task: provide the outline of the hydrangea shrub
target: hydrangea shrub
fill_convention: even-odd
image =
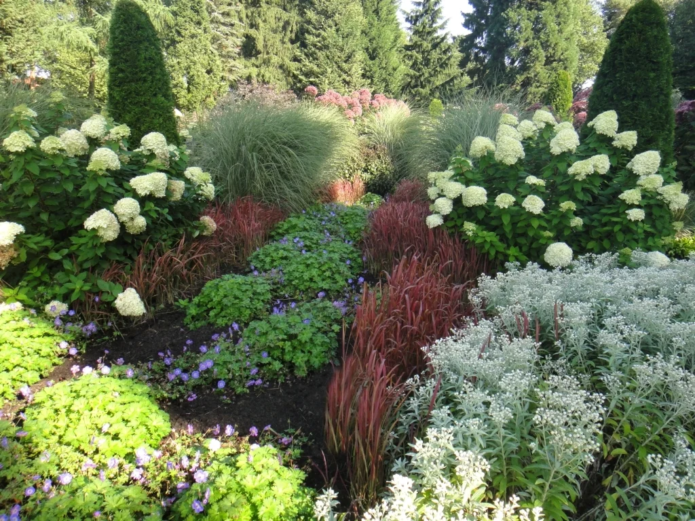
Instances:
[[[432,213],[426,220],[430,227],[444,225],[449,229],[462,230],[479,249],[491,257],[513,261],[544,260],[551,266],[564,266],[571,261],[573,253],[600,253],[624,248],[654,250],[663,248],[665,239],[683,224],[674,222],[672,213],[684,209],[690,199],[682,191],[682,183],[677,183],[672,165],[663,165],[659,152],[649,151],[634,155],[630,152],[637,144],[637,134],[631,131],[619,132],[618,115],[613,111],[602,113],[588,124],[589,134],[582,142],[570,122],[557,123],[553,115],[540,109],[531,119],[518,122],[512,114],[502,120],[495,141],[480,136],[472,141],[468,157],[459,154],[452,158],[449,171],[430,173],[428,194],[432,200]]]
[[[100,279],[99,275],[115,263],[129,266],[144,247],[178,242],[183,234],[212,234],[215,224],[199,220],[200,215],[215,193],[209,176],[199,168],[187,166],[187,150],[167,143],[163,134],[151,133],[143,136],[136,148],[130,140],[130,129],[98,115],[91,116],[77,129],[60,128],[64,107],[57,97],[51,109],[55,115],[51,129],[38,127],[35,112],[24,105],[16,108],[10,117],[10,133],[0,138],[0,177],[3,195],[0,206],[0,276],[5,284],[15,288],[12,297],[29,302],[54,298],[67,302],[83,299],[86,292],[101,293],[103,301],[111,301],[123,291],[119,286]],[[125,305],[134,317],[139,307],[136,301]]]

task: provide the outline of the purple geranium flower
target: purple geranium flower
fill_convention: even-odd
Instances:
[[[31,486],[25,489],[24,494],[27,497],[29,497],[33,495],[36,491],[35,487]]]
[[[224,389],[224,388],[226,384],[224,380],[219,380],[217,384],[217,388],[220,389]]]
[[[234,432],[234,428],[230,425],[227,425],[225,428],[225,435],[228,436],[232,436]]]
[[[58,477],[58,482],[62,485],[69,485],[74,477],[69,473],[67,472],[63,472],[65,473],[61,473]]]
[[[204,507],[202,503],[198,500],[194,500],[192,504],[192,508],[195,513],[201,513],[204,511]]]
[[[249,431],[251,436],[257,437],[258,435],[258,431],[257,427],[253,426],[249,429]]]
[[[198,483],[203,483],[207,482],[209,476],[208,472],[205,471],[201,469],[199,469],[194,473],[193,477],[197,484]]]

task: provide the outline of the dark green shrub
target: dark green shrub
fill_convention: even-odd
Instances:
[[[169,142],[175,143],[179,141],[174,113],[174,100],[170,84],[170,78],[165,66],[160,42],[155,30],[147,14],[132,0],[119,0],[112,13],[108,51],[109,55],[108,96],[107,104],[110,115],[116,120],[129,126],[132,132],[132,142],[139,142],[143,135],[155,131],[164,134]]]
[[[561,115],[561,117],[566,118],[573,103],[573,99],[572,82],[570,74],[566,71],[559,71],[549,89],[547,93],[546,103],[554,109],[557,114]]]
[[[673,160],[674,116],[671,104],[672,84],[672,48],[669,38],[666,18],[662,9],[654,0],[642,0],[630,9],[613,36],[601,64],[589,102],[588,122],[604,111],[614,110],[619,114],[621,129],[637,131],[639,137],[637,147],[634,151],[659,150],[666,165]]]
[[[683,183],[686,190],[695,190],[695,101],[689,101],[681,104],[676,112],[676,123],[674,147],[675,154],[675,158],[677,162],[677,173],[679,178]]]
[[[185,303],[186,315],[184,323],[193,329],[206,325],[213,325],[223,327],[228,327],[234,322],[244,325],[252,319],[259,318],[268,312],[268,307],[271,301],[271,285],[266,278],[258,276],[226,275],[220,278],[209,281],[203,288],[200,294],[189,303]]]
[[[695,237],[691,236],[685,236],[673,240],[667,250],[668,255],[673,258],[684,259],[688,259],[691,253],[695,252]]]
[[[672,42],[674,47],[673,56],[673,74],[674,84],[688,100],[695,100],[695,0],[680,0],[675,6],[670,25]]]

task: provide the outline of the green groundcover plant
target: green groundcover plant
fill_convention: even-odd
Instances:
[[[636,144],[637,136],[633,131],[618,132],[618,115],[613,111],[603,113],[587,124],[590,131],[582,143],[570,122],[558,123],[549,112],[538,110],[531,119],[520,122],[512,114],[503,114],[496,141],[481,136],[472,141],[468,157],[458,154],[452,158],[450,171],[429,173],[433,214],[426,219],[430,227],[444,225],[453,230],[462,230],[479,249],[491,257],[514,261],[543,260],[551,266],[568,265],[574,253],[614,251],[621,248],[656,250],[664,248],[664,238],[671,236],[684,225],[673,221],[672,213],[684,209],[690,197],[682,192],[682,183],[676,183],[673,165],[661,165],[661,157],[657,151],[649,151],[633,156],[629,153]]]
[[[47,375],[53,367],[59,365],[62,356],[67,355],[69,349],[73,348],[74,335],[56,329],[53,322],[23,309],[20,303],[0,304],[0,399],[12,399],[22,389],[26,395],[28,387]]]
[[[227,327],[234,323],[245,325],[252,319],[259,318],[267,313],[272,298],[270,281],[266,277],[256,276],[226,275],[220,278],[210,281],[204,286],[200,294],[191,301],[182,303],[186,311],[186,316],[184,323],[190,327],[195,328],[208,324],[223,327]]]
[[[119,285],[102,280],[99,275],[115,263],[129,266],[147,243],[152,247],[157,243],[168,245],[180,240],[182,234],[211,234],[216,227],[210,218],[199,218],[204,207],[215,195],[209,175],[198,168],[187,168],[186,150],[167,143],[161,134],[151,133],[144,136],[136,149],[129,144],[130,129],[96,114],[83,122],[79,130],[61,128],[66,116],[61,96],[57,92],[52,98],[50,127],[39,127],[34,111],[26,106],[16,107],[11,117],[10,133],[3,137],[0,152],[0,174],[3,196],[0,200],[0,274],[3,282],[14,289],[4,289],[6,297],[30,303],[54,298],[69,302],[84,299],[87,292],[101,293],[104,301],[110,302],[123,291]]]

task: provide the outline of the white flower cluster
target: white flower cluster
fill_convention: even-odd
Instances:
[[[103,138],[106,134],[107,126],[107,122],[105,118],[99,114],[95,114],[83,122],[80,128],[81,133],[90,138],[99,139]]]
[[[673,212],[685,209],[689,201],[689,195],[682,192],[682,182],[678,182],[660,187],[657,191],[661,199],[665,201]]]
[[[676,447],[674,452],[665,458],[658,454],[650,454],[648,457],[658,488],[662,492],[675,499],[695,504],[695,453],[690,447],[686,438],[680,436],[676,441]]]
[[[142,137],[141,142],[141,149],[146,152],[154,154],[163,164],[168,165],[169,159],[169,152],[167,142],[165,136],[157,132],[151,132]]]
[[[521,135],[523,139],[531,139],[535,138],[538,134],[538,127],[530,120],[524,120],[518,125],[517,129]]]
[[[637,181],[637,185],[646,191],[656,191],[663,186],[664,180],[662,176],[658,174],[653,174],[642,177]]]
[[[497,143],[497,147],[495,153],[495,159],[500,162],[509,166],[516,164],[521,159],[525,159],[525,152],[521,141],[507,136],[500,138]]]
[[[114,301],[114,305],[118,311],[122,316],[137,317],[144,315],[146,311],[145,307],[139,295],[135,289],[131,288],[127,288],[126,290],[118,295]]]
[[[29,108],[26,104],[21,104],[15,107],[14,107],[12,112],[16,116],[20,118],[27,119],[32,119],[37,117],[37,113],[33,110]]]
[[[28,133],[23,130],[19,130],[11,133],[8,137],[3,140],[3,147],[8,151],[12,153],[24,153],[27,149],[36,147],[34,139]]]
[[[89,150],[89,144],[84,134],[83,134],[78,130],[72,129],[60,134],[60,138],[63,144],[67,157],[74,157],[86,154]]]
[[[131,134],[131,130],[126,124],[122,124],[114,127],[110,130],[106,137],[106,141],[119,141],[123,139],[127,139]]]
[[[453,209],[453,201],[446,197],[440,197],[433,202],[432,209],[433,211],[442,215],[448,215]]]
[[[541,214],[545,206],[545,202],[539,197],[534,195],[528,195],[522,203],[522,207],[527,211],[533,214],[537,215]]]
[[[169,179],[167,184],[167,188],[168,196],[169,200],[174,202],[181,200],[185,190],[185,182],[178,180],[173,179]]]
[[[124,224],[127,232],[131,234],[138,234],[144,232],[146,229],[147,223],[144,217],[140,215],[140,206],[137,200],[127,197],[119,200],[114,206],[114,212],[117,216],[119,221]]]
[[[567,121],[563,121],[554,126],[554,131],[555,133],[559,133],[560,131],[568,129],[570,130],[574,130],[574,126],[571,122]]]
[[[575,211],[577,208],[575,203],[571,201],[565,201],[560,204],[560,210],[564,212],[571,211]]]
[[[544,180],[538,178],[538,177],[531,175],[530,175],[525,178],[525,183],[530,185],[533,186],[539,186],[544,187],[546,184]]]
[[[619,194],[618,198],[624,201],[628,204],[633,205],[637,205],[641,202],[642,198],[641,190],[638,188],[627,190]]]
[[[550,125],[554,127],[557,123],[555,117],[549,112],[545,110],[540,109],[536,110],[532,118],[532,120],[536,125],[539,129],[543,129],[546,125]]]
[[[442,225],[444,221],[442,215],[438,214],[432,214],[426,217],[426,223],[429,229],[434,228],[435,228]]]
[[[625,149],[631,151],[637,144],[638,135],[636,131],[625,131],[615,135],[612,145],[618,148]]]
[[[631,209],[626,211],[627,219],[634,222],[641,221],[645,219],[646,215],[644,210],[640,208]]]
[[[44,311],[46,314],[52,317],[56,317],[64,314],[68,312],[68,308],[67,304],[54,300],[45,306]]]
[[[41,141],[40,146],[41,151],[49,155],[55,155],[60,153],[64,151],[65,147],[63,143],[59,137],[55,136],[48,136]]]
[[[471,142],[469,154],[472,159],[477,159],[486,155],[490,152],[495,152],[496,146],[494,142],[490,139],[486,137],[479,136],[474,138],[472,142]]]
[[[207,216],[200,217],[200,222],[203,224],[204,230],[201,235],[208,236],[213,235],[217,228],[215,221],[211,217]]]
[[[495,205],[500,208],[505,209],[511,207],[515,204],[516,200],[513,195],[506,193],[502,193],[497,196],[495,200]]]
[[[566,128],[559,131],[552,139],[550,143],[550,150],[551,154],[556,155],[567,152],[575,152],[580,143],[579,136],[573,128],[568,129]]]
[[[118,155],[110,149],[105,147],[102,147],[95,150],[91,155],[87,170],[99,173],[103,173],[109,170],[119,170],[121,166]]]
[[[599,134],[611,137],[615,137],[619,127],[618,116],[615,110],[609,110],[598,115],[591,121],[587,125],[595,130],[597,134]]]
[[[477,225],[474,223],[467,221],[465,221],[462,228],[464,232],[467,236],[473,236],[473,235],[477,229]]]
[[[499,142],[500,138],[507,137],[520,141],[522,138],[522,136],[517,129],[512,126],[504,124],[501,124],[498,129],[496,136],[496,140]]]
[[[106,209],[101,209],[94,213],[84,221],[84,228],[88,230],[95,230],[103,242],[109,242],[115,240],[118,236],[120,232],[120,226],[117,218],[113,213]]]
[[[544,259],[547,264],[555,268],[568,266],[573,261],[573,251],[566,243],[562,242],[554,243],[548,246],[544,255]]]
[[[508,113],[503,113],[500,117],[500,124],[509,125],[515,127],[519,125],[519,121],[517,117],[515,115]]]
[[[643,177],[657,173],[660,167],[661,161],[661,157],[658,151],[648,151],[635,155],[627,165],[627,168],[634,172],[638,176]]]
[[[194,186],[197,187],[197,193],[209,200],[214,198],[215,191],[214,186],[211,181],[211,176],[209,173],[205,172],[199,167],[189,167],[184,171],[184,176],[191,181]],[[441,175],[438,180],[442,179]]]
[[[471,186],[464,189],[462,196],[462,201],[464,206],[469,207],[479,206],[483,205],[487,203],[487,193],[485,189],[481,187],[477,186]]]
[[[25,232],[25,228],[21,225],[13,222],[4,221],[0,223],[0,246],[10,246],[14,243],[16,236]]]
[[[165,173],[158,172],[154,172],[149,174],[137,176],[128,181],[138,195],[143,196],[151,195],[154,197],[160,198],[165,197],[168,184],[168,180]]]
[[[443,183],[441,191],[445,197],[453,200],[457,197],[462,195],[465,189],[464,185],[458,182],[454,181],[447,181]]]

